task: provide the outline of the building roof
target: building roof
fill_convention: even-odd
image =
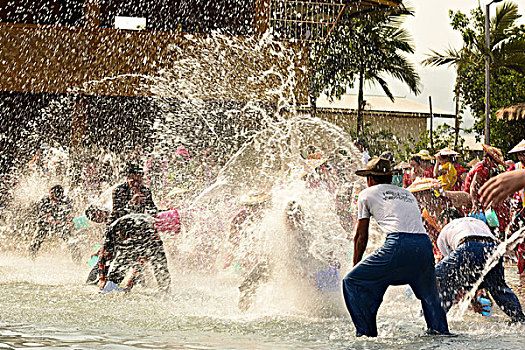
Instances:
[[[405,97],[396,97],[393,103],[387,96],[371,95],[365,95],[365,101],[366,103],[365,112],[375,114],[388,114],[394,116],[398,116],[418,118],[430,118],[430,110],[429,106],[409,99]],[[319,111],[324,110],[328,110],[334,112],[353,112],[357,110],[357,95],[353,94],[344,94],[341,99],[330,102],[326,95],[322,94],[317,100],[316,106]],[[454,114],[438,108],[432,107],[434,117],[445,118],[455,118]]]
[[[462,135],[465,141],[464,144],[464,148],[467,149],[474,151],[483,151],[483,146],[482,148],[481,142],[476,141],[476,139],[475,135]]]
[[[519,104],[499,109],[496,114],[497,118],[500,119],[516,120],[525,119],[525,103],[519,103]]]

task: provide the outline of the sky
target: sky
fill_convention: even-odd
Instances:
[[[478,0],[410,0],[405,2],[415,9],[415,16],[408,17],[404,26],[412,36],[415,49],[415,54],[409,57],[420,75],[423,88],[421,94],[417,96],[413,95],[406,86],[396,80],[388,78],[387,80],[394,96],[406,97],[425,104],[429,104],[429,96],[432,96],[432,102],[433,106],[454,114],[455,106],[453,90],[455,81],[455,71],[453,66],[431,67],[422,66],[422,62],[432,50],[442,52],[449,47],[460,48],[462,41],[459,32],[455,32],[450,25],[449,10],[455,11],[459,10],[467,14],[479,4]],[[525,23],[525,0],[512,0],[519,5],[519,11],[522,16],[519,23]],[[468,111],[464,117],[462,128],[468,128],[472,126],[473,120]],[[365,91],[365,100],[366,93],[385,95],[379,87],[368,87]],[[490,8],[490,15],[494,15],[496,7],[501,4],[492,4]],[[487,0],[480,0],[484,8]],[[447,122],[453,125],[453,119]],[[355,89],[350,93],[356,93]]]

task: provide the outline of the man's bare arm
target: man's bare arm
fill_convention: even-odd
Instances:
[[[353,260],[354,266],[360,262],[363,256],[366,249],[367,244],[369,235],[369,219],[360,219],[357,224],[356,233],[354,239],[354,251]]]
[[[482,186],[479,192],[481,201],[487,205],[491,203],[495,205],[500,203],[515,192],[519,191],[525,187],[525,170],[515,170],[506,172],[490,179]]]

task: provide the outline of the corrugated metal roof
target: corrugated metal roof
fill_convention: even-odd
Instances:
[[[391,112],[409,114],[419,115],[422,117],[430,117],[430,110],[429,106],[409,99],[405,97],[396,97],[393,103],[387,96],[371,95],[366,95],[365,98],[366,104],[365,111],[380,112]],[[348,94],[341,96],[341,99],[330,102],[326,95],[322,94],[317,101],[317,109],[326,109],[346,111],[357,110],[357,95],[352,94]],[[437,108],[433,106],[433,113],[435,117],[454,118],[454,114],[444,110]]]

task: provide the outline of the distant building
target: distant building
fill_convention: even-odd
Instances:
[[[363,120],[364,124],[369,123],[371,128],[374,132],[383,131],[390,131],[402,141],[406,142],[409,136],[418,141],[422,132],[427,129],[427,121],[431,116],[429,106],[409,99],[404,97],[396,97],[394,103],[387,96],[367,95],[365,97],[366,106],[363,111]],[[347,94],[338,99],[331,101],[324,95],[320,96],[317,101],[317,116],[334,123],[348,132],[353,130],[355,134],[357,111],[357,95]],[[455,118],[455,115],[435,107],[433,107],[432,114],[434,118]]]
[[[275,93],[283,82],[279,77],[294,74],[292,89],[282,89],[286,99],[291,97],[300,104],[308,101],[308,48],[304,41],[324,40],[335,26],[337,17],[344,8],[356,14],[382,6],[396,6],[400,0],[372,0],[295,1],[289,0],[60,0],[0,0],[0,109],[3,123],[1,131],[7,135],[0,144],[0,153],[12,155],[0,158],[0,173],[11,165],[15,151],[18,158],[30,157],[42,139],[69,144],[72,149],[105,146],[119,152],[140,144],[150,148],[153,139],[143,136],[163,114],[171,113],[175,119],[191,114],[197,126],[183,124],[173,128],[173,134],[183,134],[200,148],[213,141],[204,117],[213,116],[217,124],[210,127],[219,134],[239,133],[237,126],[251,128],[262,118],[256,113],[243,113],[247,104],[259,103],[261,111],[275,112],[282,96]],[[173,74],[171,91],[163,92],[152,88],[154,78],[178,65],[186,69],[179,75]],[[262,45],[260,39],[270,27],[280,43]],[[193,99],[199,100],[199,109],[185,109],[184,104]],[[153,98],[165,98],[162,109]]]

